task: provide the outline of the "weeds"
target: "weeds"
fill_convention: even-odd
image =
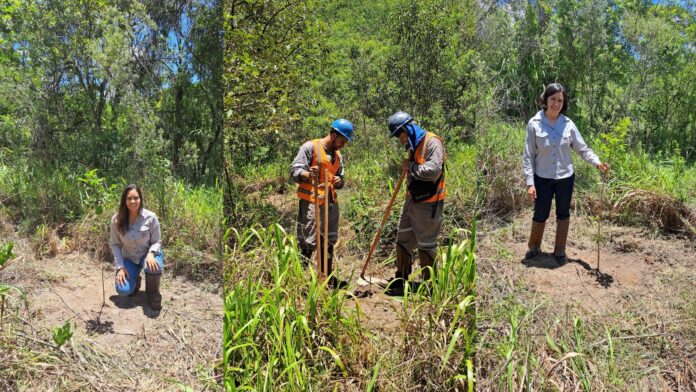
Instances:
[[[72,338],[74,332],[74,328],[69,320],[64,323],[64,325],[60,327],[56,327],[52,329],[52,337],[57,349],[58,349],[62,346],[68,341]]]
[[[13,255],[13,251],[14,243],[10,241],[11,242],[3,243],[0,246],[0,270],[2,270],[8,262],[12,259]]]
[[[225,309],[223,338],[224,346],[223,358],[226,389],[231,391],[252,388],[256,390],[289,390],[304,391],[333,374],[347,376],[348,370],[342,358],[353,356],[349,348],[358,344],[360,325],[356,312],[344,310],[345,292],[327,290],[325,281],[321,284],[313,273],[307,281],[303,275],[296,244],[287,237],[278,225],[260,233],[255,232],[261,243],[276,250],[264,260],[270,264],[254,273],[226,292],[224,304]],[[302,295],[291,290],[299,290]]]
[[[392,347],[388,339],[367,329],[361,321],[364,316],[361,304],[348,292],[326,288],[326,280],[320,283],[312,269],[307,273],[300,259],[294,238],[287,236],[278,225],[266,229],[252,228],[242,231],[231,229],[226,234],[233,245],[227,252],[223,359],[225,386],[227,390],[311,390],[346,389],[349,382],[360,390],[376,390],[391,384],[382,384],[380,374],[388,378],[396,371],[403,376],[396,382],[399,387],[419,386],[427,389],[446,390],[462,386],[474,390],[473,368],[476,343],[475,294],[476,270],[473,239],[443,249],[441,253],[441,267],[436,269],[432,280],[405,295],[399,313],[403,321],[404,334],[397,347]],[[474,238],[475,228],[470,236]]]

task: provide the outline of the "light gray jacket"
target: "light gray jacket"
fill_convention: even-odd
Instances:
[[[523,164],[526,186],[534,185],[534,175],[548,179],[561,179],[570,177],[574,172],[574,168],[571,153],[571,149],[575,150],[583,159],[595,167],[601,162],[597,156],[586,144],[574,123],[564,115],[560,115],[554,124],[545,116],[542,110],[529,120],[526,130],[526,134]]]
[[[140,213],[135,223],[131,224],[125,234],[120,233],[116,224],[117,213],[112,217],[109,243],[113,254],[115,267],[118,270],[124,266],[124,259],[128,260],[136,264],[150,251],[157,253],[161,251],[161,230],[159,221],[155,213],[146,209],[142,208]]]

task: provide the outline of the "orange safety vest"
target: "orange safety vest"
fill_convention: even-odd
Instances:
[[[425,147],[431,137],[436,137],[442,142],[444,150],[444,141],[438,136],[430,132],[426,131],[426,135],[413,153],[411,153],[410,159],[420,165],[424,164],[426,161],[425,157],[426,151]],[[443,166],[436,193],[431,197],[419,203],[433,203],[445,200],[446,192],[444,170],[444,156],[443,158]]]
[[[323,205],[325,197],[324,198],[325,191],[323,185],[325,181],[325,172],[328,168],[328,177],[329,189],[331,193],[331,198],[335,204],[338,204],[336,194],[333,183],[333,179],[340,167],[341,155],[339,151],[335,151],[336,157],[333,164],[329,161],[328,157],[319,139],[313,140],[314,147],[313,156],[310,167],[319,165],[320,170],[319,181],[318,195],[319,199],[318,204]],[[300,199],[306,200],[313,204],[315,203],[314,194],[314,183],[300,182],[298,186],[297,195]]]

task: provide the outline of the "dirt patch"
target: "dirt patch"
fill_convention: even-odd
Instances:
[[[113,270],[111,266],[91,259],[83,253],[74,253],[38,261],[31,259],[10,267],[11,284],[20,287],[27,295],[29,303],[30,324],[38,336],[50,341],[51,329],[70,321],[75,327],[75,332],[66,355],[74,356],[76,360],[89,362],[90,358],[107,358],[110,366],[96,377],[92,374],[75,374],[75,368],[64,368],[58,363],[57,370],[40,379],[24,380],[36,390],[49,390],[71,379],[74,387],[87,381],[91,387],[103,390],[179,390],[178,383],[190,386],[194,390],[203,390],[210,387],[215,388],[215,382],[210,380],[214,363],[221,355],[222,300],[218,293],[204,291],[180,277],[173,277],[165,270],[162,280],[163,311],[153,311],[147,304],[143,285],[138,295],[130,298],[116,295],[113,285]],[[89,363],[80,366],[90,369]]]
[[[484,235],[479,248],[479,259],[483,262],[495,263],[516,278],[521,277],[530,288],[549,297],[556,304],[576,304],[588,312],[600,313],[623,308],[627,302],[633,302],[659,291],[659,276],[664,269],[677,265],[692,264],[696,259],[689,243],[682,240],[660,237],[654,238],[642,230],[622,227],[603,227],[604,235],[599,256],[599,272],[597,268],[598,262],[597,245],[594,241],[596,228],[589,219],[572,219],[567,246],[568,263],[562,267],[558,265],[552,254],[555,232],[555,223],[548,221],[542,246],[543,254],[531,260],[523,260],[527,248],[526,241],[530,226],[529,219],[521,217],[509,228],[510,232],[497,236]]]

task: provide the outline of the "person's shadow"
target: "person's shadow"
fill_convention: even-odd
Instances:
[[[141,307],[145,316],[149,318],[154,319],[158,318],[161,312],[156,310],[152,309],[147,302],[147,298],[144,292],[140,291],[137,295],[133,297],[114,295],[110,296],[109,299],[114,305],[120,309],[132,309],[137,307]]]
[[[561,267],[556,261],[552,254],[548,253],[542,253],[537,256],[529,259],[524,259],[520,262],[528,268],[554,269],[560,268]]]
[[[562,267],[556,261],[552,253],[543,253],[540,255],[530,259],[524,259],[520,262],[529,268],[556,269]],[[595,276],[598,284],[605,288],[609,288],[614,281],[613,276],[607,273],[599,271],[591,266],[586,262],[581,259],[574,259],[568,258],[568,264],[575,263],[579,265],[584,269],[590,273],[588,274]]]

